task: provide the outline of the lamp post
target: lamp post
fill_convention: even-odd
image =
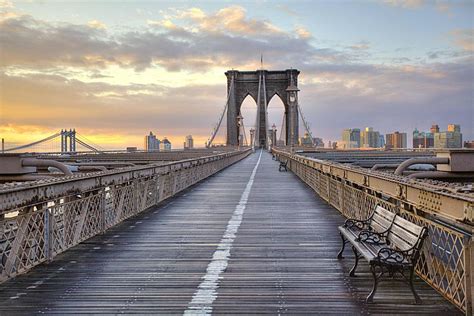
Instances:
[[[274,123],[272,126],[272,130],[271,139],[272,147],[275,147],[277,145],[276,142],[276,132],[277,134],[276,126]]]
[[[255,135],[255,129],[251,128],[253,129],[250,129],[250,145],[253,151],[254,151],[254,147]]]

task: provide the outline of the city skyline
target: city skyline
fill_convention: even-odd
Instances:
[[[257,1],[240,4],[221,4],[217,2],[144,2],[120,2],[106,1],[98,3],[16,2],[0,1],[1,82],[0,135],[9,143],[25,143],[29,140],[39,139],[63,128],[74,127],[95,142],[109,147],[142,146],[143,136],[150,130],[157,131],[179,146],[185,135],[192,134],[196,146],[203,146],[225,102],[226,84],[224,73],[227,69],[255,70],[260,68],[260,55],[264,56],[264,69],[299,68],[300,103],[312,127],[313,136],[337,142],[342,128],[371,126],[383,134],[397,130],[407,132],[410,145],[412,129],[427,130],[434,123],[444,127],[452,123],[461,125],[465,141],[474,138],[472,85],[474,81],[473,53],[474,43],[472,15],[474,5],[468,2],[386,1],[364,1],[348,3],[302,2],[294,3]],[[282,104],[274,97],[268,106],[276,113],[269,123],[280,127]],[[255,118],[243,117],[247,123]]]

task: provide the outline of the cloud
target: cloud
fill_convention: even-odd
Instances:
[[[296,34],[301,38],[304,39],[308,39],[312,37],[312,35],[308,30],[301,26],[298,26],[295,30]]]
[[[170,71],[179,71],[185,68],[190,71],[202,71],[217,67],[232,67],[236,68],[254,66],[261,53],[275,61],[274,66],[310,63],[314,60],[333,61],[339,59],[351,59],[346,53],[326,47],[314,47],[310,41],[312,37],[309,31],[300,26],[294,31],[283,31],[268,21],[248,18],[244,9],[238,6],[230,6],[209,14],[197,8],[185,10],[161,20],[147,20],[148,28],[113,34],[99,21],[91,21],[86,25],[81,25],[66,23],[52,23],[39,20],[27,15],[15,16],[0,22],[0,40],[2,44],[2,56],[0,66],[28,67],[37,69],[69,66],[96,69],[105,68],[113,65],[140,71],[151,67],[160,66]]]
[[[198,31],[209,33],[227,33],[235,35],[249,36],[256,35],[264,35],[269,36],[283,34],[284,32],[268,21],[247,18],[245,8],[236,5],[232,5],[221,9],[211,14],[207,14],[199,8],[192,8],[180,12],[177,16],[178,19],[193,22],[193,27]]]
[[[101,30],[102,29],[106,29],[106,25],[103,23],[97,20],[92,20],[87,23],[87,24],[89,27]]]
[[[400,130],[410,133],[413,127],[428,128],[433,121],[443,126],[449,123],[461,123],[465,139],[474,138],[472,123],[472,87],[474,68],[472,59],[466,58],[456,63],[438,63],[426,65],[409,65],[393,66],[362,64],[338,64],[314,63],[302,69],[300,81],[300,101],[306,116],[313,126],[313,134],[337,141],[343,128],[372,126],[383,133]],[[184,134],[192,134],[197,138],[205,140],[222,108],[226,93],[224,75],[221,84],[213,85],[206,84],[173,88],[152,84],[115,85],[100,83],[88,83],[77,80],[71,80],[59,75],[32,75],[24,76],[3,74],[0,79],[3,85],[2,103],[7,104],[0,120],[0,126],[21,126],[40,125],[53,131],[63,128],[74,127],[86,133],[121,135],[132,145],[141,146],[142,136],[150,130],[157,131],[181,143]],[[247,122],[253,122],[255,118],[245,118]],[[21,91],[30,91],[26,95]]]
[[[193,134],[197,139],[206,137],[214,123],[226,97],[225,78],[221,71],[230,68],[251,70],[259,67],[261,52],[268,68],[297,68],[302,71],[299,83],[301,89],[300,98],[305,114],[314,126],[314,134],[335,141],[343,128],[371,125],[385,133],[395,130],[406,130],[437,122],[442,126],[452,122],[461,124],[466,138],[472,138],[472,84],[473,80],[472,30],[456,30],[451,33],[452,39],[461,49],[449,51],[433,51],[424,56],[425,63],[415,63],[416,58],[407,59],[400,52],[389,65],[369,64],[371,49],[369,42],[343,43],[336,48],[321,45],[304,26],[297,26],[295,30],[281,30],[269,21],[249,18],[243,7],[231,6],[212,12],[206,12],[197,8],[183,10],[156,20],[149,18],[142,28],[128,29],[115,33],[97,21],[85,25],[46,22],[27,15],[12,14],[0,20],[0,40],[2,44],[0,65],[9,72],[1,74],[3,104],[0,127],[37,126],[46,130],[74,127],[88,133],[97,133],[125,139],[123,143],[141,146],[142,136],[150,130],[164,133],[180,142],[185,134]],[[116,78],[115,83],[105,83],[107,76],[118,74],[106,70],[119,69],[140,77],[151,69],[166,69],[156,80],[165,84],[138,84],[129,79],[126,84]],[[169,86],[169,76],[190,74],[198,78],[202,74],[202,83],[197,80],[190,85],[174,88]],[[214,76],[211,84],[206,76],[212,70],[215,77],[222,75],[222,83],[215,85]],[[74,71],[80,72],[83,76],[75,76]],[[247,123],[255,118],[246,118]]]
[[[351,49],[354,50],[366,50],[370,48],[370,43],[367,41],[361,41],[359,42],[354,44],[348,47]]]
[[[210,132],[210,127],[214,122],[225,98],[225,86],[199,86],[176,88],[171,88],[158,85],[115,85],[100,83],[87,83],[77,80],[72,80],[56,75],[38,75],[19,76],[0,74],[2,85],[2,115],[0,119],[0,127],[39,126],[46,130],[54,131],[64,128],[75,128],[86,131],[97,130],[118,135],[137,135],[138,145],[142,144],[142,137],[147,130],[158,130],[166,132],[167,136],[181,138],[187,133],[204,136]]]
[[[301,88],[300,101],[305,113],[314,128],[313,133],[335,141],[341,137],[339,133],[344,128],[372,126],[383,133],[401,130],[410,134],[414,127],[428,129],[432,122],[436,122],[444,129],[448,123],[461,123],[464,139],[472,139],[474,135],[472,97],[472,83],[474,79],[473,58],[466,58],[455,63],[437,63],[414,66],[410,65],[392,66],[376,65],[340,66],[330,65],[315,66],[309,71],[304,71],[305,84]]]
[[[454,43],[459,47],[469,52],[474,52],[474,29],[457,29],[455,30],[454,30],[450,33],[453,38]]]
[[[40,68],[49,67],[57,65],[94,66],[103,66],[109,63],[120,63],[124,62],[117,50],[118,46],[115,42],[107,39],[105,31],[85,25],[59,24],[55,25],[35,19],[27,15],[20,15],[0,21],[0,40],[2,47],[0,66],[22,66]]]
[[[276,4],[276,8],[280,10],[288,15],[292,17],[299,17],[299,15],[295,10],[291,8],[287,5],[282,4],[278,4],[277,6]]]
[[[378,0],[384,3],[394,7],[399,7],[407,9],[418,9],[425,6],[431,7],[441,13],[450,16],[448,17],[453,17],[454,15],[452,8],[455,5],[460,5],[460,4],[464,5],[466,3],[460,2],[451,2],[444,0],[432,0],[428,1],[422,0]]]
[[[424,4],[424,0],[383,0],[383,2],[392,6],[407,8],[412,9],[418,8]]]
[[[13,3],[11,1],[7,0],[0,0],[0,9],[5,9],[9,8],[7,9],[13,8]]]
[[[446,2],[437,2],[435,5],[436,10],[438,10],[440,12],[450,15],[452,15],[451,8],[451,6]]]

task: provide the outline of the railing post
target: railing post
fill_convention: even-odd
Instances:
[[[159,178],[159,189],[158,193],[157,204],[163,200],[164,200],[164,188],[165,182],[167,175],[162,174]]]
[[[53,216],[50,211],[50,209],[46,209],[44,213],[44,230],[45,250],[45,254],[47,262],[48,262],[52,261],[53,257],[53,232],[52,221],[51,217]]]
[[[473,269],[474,261],[474,245],[473,237],[471,236],[467,239],[464,251],[465,277],[466,300],[465,307],[465,315],[474,315],[474,308],[473,304],[474,300],[474,273]]]
[[[99,194],[101,194],[101,200],[100,198],[101,203],[100,208],[101,215],[100,213],[102,223],[101,226],[101,233],[103,233],[106,231],[107,227],[106,207],[106,199],[107,193],[105,190],[105,188],[102,188]]]

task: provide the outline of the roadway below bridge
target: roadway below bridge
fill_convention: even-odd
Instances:
[[[82,313],[145,314],[253,314],[257,313],[280,314],[364,315],[371,314],[435,314],[456,315],[458,311],[425,283],[417,279],[416,286],[424,302],[416,306],[408,287],[400,282],[382,282],[372,305],[363,302],[373,284],[367,264],[360,263],[358,276],[352,279],[348,276],[352,263],[352,257],[341,261],[335,259],[341,243],[337,228],[344,220],[340,213],[321,199],[291,172],[278,172],[278,165],[267,152],[258,152],[183,192],[177,196],[110,229],[106,233],[92,238],[58,256],[51,263],[38,266],[31,271],[8,281],[0,285],[0,314],[78,314]]]

